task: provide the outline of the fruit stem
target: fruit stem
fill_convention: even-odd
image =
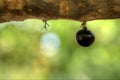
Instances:
[[[86,20],[83,20],[82,24],[81,25],[83,30],[87,30],[86,24]]]
[[[81,27],[86,27],[86,21],[83,21],[81,25],[83,26]]]

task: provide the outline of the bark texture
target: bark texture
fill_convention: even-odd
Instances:
[[[87,21],[91,20],[102,19],[113,19],[120,18],[120,0],[0,0],[0,22],[14,21],[18,21],[32,18],[39,19],[47,20],[56,19],[70,19],[80,21],[87,20]]]

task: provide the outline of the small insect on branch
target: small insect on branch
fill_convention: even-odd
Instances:
[[[43,20],[44,24],[45,25],[41,28],[43,29],[44,27],[47,31],[47,25],[49,28],[49,23],[48,25],[47,20]]]

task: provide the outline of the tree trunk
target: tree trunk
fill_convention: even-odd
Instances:
[[[14,21],[18,20],[17,21],[34,18],[35,19],[49,20],[56,19],[70,19],[80,21],[87,20],[85,21],[100,19],[113,19],[120,18],[120,0],[0,0],[0,22]]]

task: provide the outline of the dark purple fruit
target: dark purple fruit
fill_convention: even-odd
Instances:
[[[95,38],[91,31],[87,30],[87,28],[85,26],[83,29],[78,31],[76,35],[76,40],[78,43],[80,45],[84,47],[88,47],[93,44],[93,43],[95,40]]]

